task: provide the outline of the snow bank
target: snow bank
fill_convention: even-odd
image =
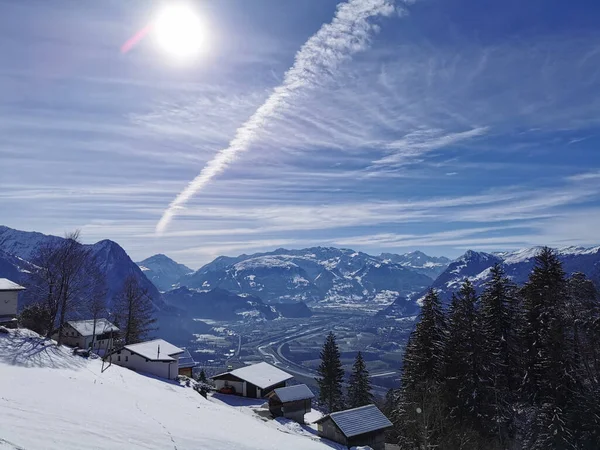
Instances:
[[[190,388],[133,372],[127,369],[113,365],[102,373],[102,360],[89,360],[72,355],[69,350],[26,330],[12,330],[7,334],[0,334],[0,449],[55,450],[112,449],[137,449],[162,450],[166,449],[261,450],[265,449],[314,450],[331,448],[313,438],[285,433],[256,418],[234,408],[206,400]]]

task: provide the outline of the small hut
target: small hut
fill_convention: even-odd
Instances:
[[[385,430],[393,425],[376,406],[371,404],[366,406],[338,412],[332,413],[323,417],[315,422],[318,426],[318,436],[325,438],[349,447],[360,446],[368,446],[374,450],[385,450]]]
[[[311,401],[315,396],[308,387],[304,384],[275,389],[268,395],[269,403],[269,410],[274,417],[285,417],[300,423],[304,423],[304,415],[311,411]]]

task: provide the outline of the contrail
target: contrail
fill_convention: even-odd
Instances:
[[[155,227],[158,235],[164,232],[178,210],[183,209],[184,205],[213,178],[227,168],[241,152],[246,151],[256,138],[257,133],[272,116],[280,109],[300,90],[317,85],[326,78],[344,61],[348,59],[354,54],[367,48],[372,34],[379,28],[368,20],[378,16],[389,16],[395,12],[394,0],[350,0],[339,4],[332,22],[324,25],[297,52],[293,66],[285,73],[283,83],[275,89],[265,102],[236,132],[228,147],[220,151],[170,204]]]

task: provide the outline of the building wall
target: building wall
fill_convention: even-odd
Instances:
[[[374,450],[385,450],[385,431],[376,431],[378,432],[367,433],[357,436],[348,439],[348,446],[368,446]]]
[[[179,375],[187,376],[188,377],[192,378],[192,368],[190,367],[186,367],[188,368],[179,368]]]
[[[272,397],[269,399],[269,408],[271,413],[274,417],[278,417],[282,416],[300,423],[304,423],[304,415],[311,411],[311,400],[301,400],[292,402],[282,403]]]
[[[122,349],[120,355],[118,352],[112,353],[109,357],[112,363],[136,371],[150,374],[167,379],[175,379],[178,374],[178,362],[176,361],[169,362],[161,361],[150,361],[126,349]]]
[[[18,307],[18,299],[19,291],[0,291],[0,316],[7,315],[16,315]]]
[[[335,425],[331,419],[325,420],[325,422],[318,424],[318,434],[319,436],[341,444],[348,446],[348,443],[346,438],[336,425]]]

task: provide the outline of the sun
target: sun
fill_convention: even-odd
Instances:
[[[158,13],[153,24],[153,33],[159,47],[169,55],[179,60],[186,61],[195,57],[205,49],[206,43],[206,28],[196,11],[191,7],[184,3],[167,5]]]

